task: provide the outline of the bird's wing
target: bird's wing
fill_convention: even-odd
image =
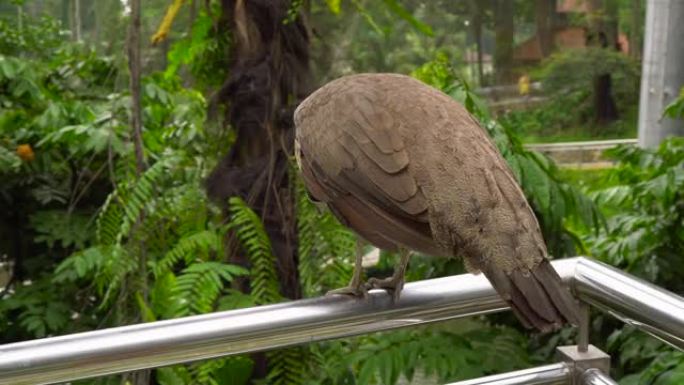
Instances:
[[[314,197],[331,205],[334,211],[354,211],[370,220],[376,219],[375,225],[389,226],[392,230],[389,238],[403,246],[425,252],[444,253],[437,250],[431,237],[425,196],[408,170],[410,162],[409,155],[399,129],[400,122],[382,99],[383,93],[364,86],[363,82],[356,82],[353,88],[347,89],[344,84],[338,83],[336,87],[327,86],[317,91],[313,98],[304,102],[295,115],[297,138],[305,181]],[[387,234],[389,229],[376,229]],[[341,212],[342,217],[350,217]]]
[[[463,256],[469,269],[482,271],[525,324],[544,330],[556,328],[566,321],[577,323],[577,310],[573,299],[546,258],[547,251],[537,220],[507,164],[484,129],[461,105],[436,90],[424,93],[420,99],[420,108],[402,113],[406,121],[416,125],[422,121],[431,123],[424,129],[430,131],[412,153],[420,164],[421,184],[425,189],[433,235],[439,243],[454,248],[454,254]]]

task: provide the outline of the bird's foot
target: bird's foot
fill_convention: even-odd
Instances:
[[[338,294],[339,295],[346,295],[355,297],[359,297],[368,298],[368,290],[364,284],[359,284],[357,285],[350,285],[342,288],[331,290],[326,293],[326,296]]]
[[[373,277],[369,279],[365,285],[366,290],[375,289],[384,289],[392,295],[394,302],[398,301],[399,297],[404,285],[404,276],[398,276],[394,275],[383,279]]]

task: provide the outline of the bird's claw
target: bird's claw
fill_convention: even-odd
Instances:
[[[403,277],[392,276],[387,278],[381,279],[373,277],[368,280],[365,285],[365,290],[378,289],[383,289],[392,295],[394,302],[398,301],[399,297],[404,285],[404,281]]]
[[[338,294],[336,295],[344,295],[356,297],[360,297],[367,298],[368,296],[368,290],[365,284],[358,285],[350,285],[342,288],[331,290],[326,293],[326,296]]]

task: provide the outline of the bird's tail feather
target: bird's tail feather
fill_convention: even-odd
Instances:
[[[545,332],[556,330],[566,323],[577,325],[579,321],[579,312],[577,304],[567,288],[563,286],[561,279],[548,260],[544,260],[530,270],[516,270],[509,274],[491,266],[482,270],[497,291],[510,305],[514,313],[524,326],[528,328],[535,328]]]

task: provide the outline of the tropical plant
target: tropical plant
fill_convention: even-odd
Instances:
[[[621,269],[641,277],[676,293],[684,293],[681,277],[684,273],[681,256],[684,252],[684,196],[681,192],[684,187],[684,142],[680,137],[664,141],[657,149],[645,149],[624,146],[608,151],[618,162],[617,167],[606,172],[609,187],[598,188],[590,193],[608,217],[607,226],[596,233],[586,235],[585,239],[594,256]],[[594,323],[594,330],[598,335],[609,336],[605,349],[618,358],[619,364],[614,370],[617,378],[623,377],[621,383],[630,385],[679,384],[684,376],[684,357],[665,344],[598,314]]]

